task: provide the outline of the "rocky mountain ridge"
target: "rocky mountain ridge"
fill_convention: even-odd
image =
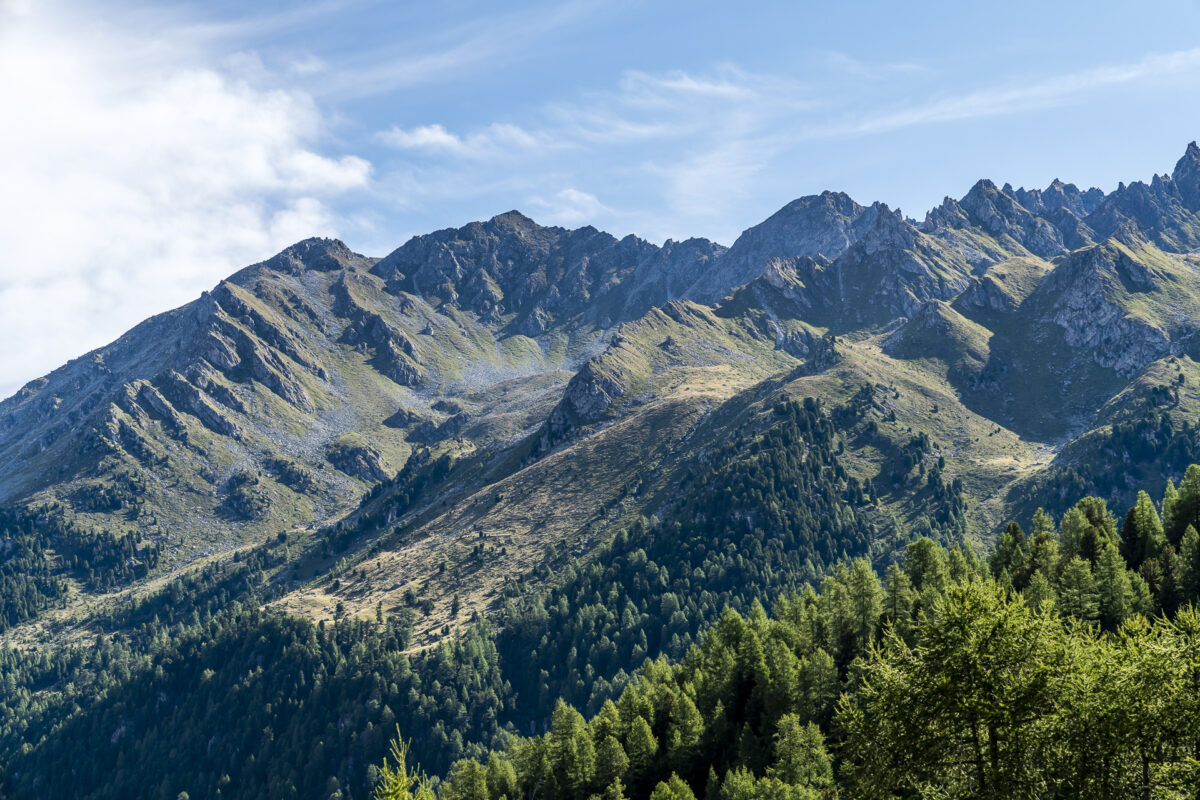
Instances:
[[[593,543],[627,514],[651,512],[672,471],[718,441],[735,396],[752,409],[779,393],[848,402],[863,385],[876,386],[877,432],[845,445],[861,480],[891,479],[913,429],[936,441],[949,474],[975,475],[968,512],[983,530],[1001,521],[1006,501],[990,499],[1048,470],[1064,444],[1108,424],[1118,395],[1125,415],[1151,400],[1140,382],[1173,366],[1190,375],[1200,301],[1200,151],[1193,143],[1170,174],[1105,193],[1054,181],[1043,191],[979,181],[959,200],[948,199],[916,224],[880,202],[865,206],[833,191],[797,199],[726,247],[699,238],[657,245],[596,230],[543,227],[517,212],[414,238],[380,259],[358,255],[336,240],[308,239],[235,274],[189,305],[151,318],[115,342],[32,382],[0,404],[0,502],[102,536],[133,534],[167,552],[160,569],[181,567],[281,531],[304,531],[325,558],[338,529],[365,547],[392,528],[422,541],[430,553],[468,531],[500,529],[538,541],[535,528]],[[570,504],[535,522],[494,487],[581,473],[570,462],[607,475],[591,454],[615,452],[611,436],[646,430],[668,418],[677,421],[642,477],[592,485],[587,525],[572,522]],[[920,524],[909,476],[882,502],[880,532]],[[1174,391],[1179,414],[1193,414],[1187,396]]]

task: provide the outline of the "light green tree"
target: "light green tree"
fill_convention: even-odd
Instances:
[[[1093,622],[1098,619],[1100,608],[1100,597],[1092,571],[1087,561],[1075,556],[1067,563],[1060,580],[1058,590],[1058,609],[1063,615],[1072,617],[1085,622]]]
[[[820,729],[813,723],[803,724],[797,715],[789,713],[780,718],[773,747],[774,762],[767,770],[767,775],[776,777],[789,784],[822,789],[833,788],[833,771]]]
[[[397,734],[390,744],[391,763],[386,756],[378,772],[378,781],[373,790],[374,800],[435,800],[435,796],[429,780],[420,770],[409,772],[406,761],[409,748],[407,743],[402,740],[397,728]]]
[[[951,587],[932,613],[922,616],[913,647],[893,635],[862,664],[859,691],[842,695],[837,721],[844,733],[847,771],[862,798],[881,798],[934,796],[948,798],[1008,798],[1045,796],[1047,788],[1041,753],[1053,743],[1053,733],[1042,721],[1055,713],[1067,680],[1064,637],[1059,621],[1030,610],[1019,596],[1013,596],[993,583],[973,582]]]
[[[673,773],[667,781],[659,782],[650,796],[650,800],[695,800],[694,794],[686,782]]]

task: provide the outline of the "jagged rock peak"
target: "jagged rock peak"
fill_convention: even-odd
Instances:
[[[1200,148],[1194,140],[1188,146],[1184,154],[1177,163],[1172,174],[1172,179],[1176,186],[1184,205],[1189,209],[1195,211],[1200,209]]]
[[[907,249],[914,246],[919,231],[905,220],[899,209],[891,210],[886,204],[876,203],[873,207],[876,211],[871,227],[861,238],[858,243],[869,254],[885,248],[894,248]]]
[[[518,210],[514,209],[494,216],[487,223],[487,227],[508,229],[519,234],[546,228]]]
[[[702,302],[713,302],[723,297],[731,288],[745,285],[760,275],[771,260],[822,256],[834,260],[866,233],[874,222],[878,210],[875,206],[863,207],[844,193],[827,191],[817,195],[804,196],[790,202],[763,222],[744,231],[726,253],[689,288],[687,296]]]
[[[370,261],[365,257],[354,252],[341,241],[336,239],[313,237],[301,241],[286,248],[277,255],[258,265],[277,272],[296,274],[309,270],[318,271],[334,271]]]
[[[1112,235],[1111,238],[1129,247],[1140,247],[1148,244],[1148,240],[1142,228],[1135,219],[1128,219],[1122,223]]]
[[[798,256],[821,256],[836,258],[869,229],[878,211],[877,205],[864,207],[842,192],[825,191],[818,195],[806,195],[790,202],[762,223],[746,230],[729,250],[733,258],[755,251],[760,256],[788,258]]]

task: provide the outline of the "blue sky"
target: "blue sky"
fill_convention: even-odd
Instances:
[[[0,233],[8,253],[0,273],[0,394],[113,337],[146,316],[185,302],[232,271],[307,235],[337,235],[361,252],[382,256],[412,235],[518,208],[541,222],[636,233],[653,241],[703,235],[727,243],[797,195],[844,189],[862,203],[880,199],[918,219],[945,195],[961,196],[980,176],[1040,188],[1054,178],[1105,189],[1170,169],[1188,142],[1200,136],[1200,3],[852,3],[643,3],[321,2],[305,4],[220,2],[143,4],[0,1]]]

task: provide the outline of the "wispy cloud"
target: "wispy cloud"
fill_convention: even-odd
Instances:
[[[634,215],[634,209],[617,209],[600,201],[616,182],[636,182],[651,189],[646,199],[666,203],[675,219],[703,229],[728,212],[729,205],[746,193],[755,174],[764,168],[783,141],[776,126],[818,106],[811,88],[795,80],[749,73],[728,63],[703,73],[674,70],[661,73],[627,70],[611,89],[586,91],[575,99],[549,104],[519,126],[505,121],[457,133],[436,122],[409,127],[395,126],[376,135],[380,141],[415,156],[407,168],[410,175],[436,192],[477,190],[471,181],[445,180],[457,162],[477,175],[503,162],[506,173],[517,163],[528,168],[525,181],[547,188],[522,193],[529,207],[562,224],[587,221],[599,224]],[[682,225],[657,230],[651,212],[642,207],[640,229],[652,235],[683,235]],[[588,165],[587,186],[565,176],[578,173],[578,165]],[[550,189],[567,183],[575,189]],[[442,166],[431,170],[431,158]]]
[[[535,45],[545,37],[581,23],[607,4],[598,0],[571,0],[563,3],[546,4],[473,20],[434,36],[427,35],[404,42],[392,42],[385,48],[373,49],[345,62],[336,70],[331,70],[317,88],[321,94],[345,98],[378,96],[402,88],[459,78],[486,65],[493,67],[522,60],[536,52]]]
[[[439,124],[424,125],[406,129],[398,126],[376,134],[376,138],[384,144],[398,149],[450,155],[474,160],[503,158],[536,150],[543,151],[563,145],[543,133],[531,133],[516,125],[505,123],[494,123],[482,129],[463,136],[451,132]]]
[[[994,87],[927,101],[905,108],[867,115],[856,119],[813,126],[804,132],[806,136],[815,138],[862,134],[877,134],[907,127],[985,118],[1065,106],[1085,95],[1100,89],[1194,71],[1200,68],[1200,47],[1171,53],[1150,54],[1136,62],[1102,66],[1016,85]]]
[[[931,67],[911,61],[889,62],[875,62],[865,61],[837,51],[826,53],[826,63],[834,70],[859,78],[870,80],[881,80],[901,76],[929,75],[934,72]]]
[[[592,223],[598,219],[612,215],[613,210],[604,205],[597,197],[589,193],[568,187],[556,192],[550,199],[535,195],[530,198],[530,203],[535,212],[549,223],[567,226],[578,226]]]

